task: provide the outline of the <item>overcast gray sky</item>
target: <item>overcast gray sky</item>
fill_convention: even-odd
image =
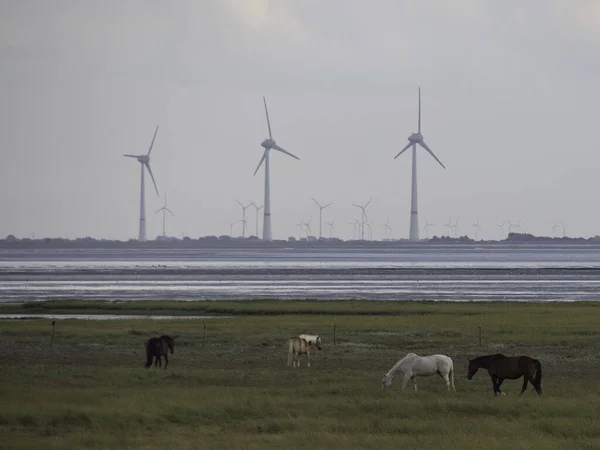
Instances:
[[[424,139],[448,169],[442,169],[425,151],[419,151],[419,217],[437,225],[429,230],[433,234],[447,233],[442,225],[459,217],[460,234],[472,234],[478,217],[484,238],[500,238],[496,223],[522,220],[523,231],[551,236],[553,220],[567,222],[569,235],[588,236],[600,234],[598,126],[600,98],[600,1],[585,0],[478,1],[474,0],[202,0],[158,1],[0,0],[0,235],[126,239],[137,236],[139,211],[139,163],[121,155],[146,153],[156,124],[160,127],[150,162],[161,194],[168,191],[170,207],[177,215],[168,221],[169,234],[197,236],[228,234],[230,222],[242,216],[236,200],[264,202],[264,174],[252,175],[262,154],[261,141],[268,135],[261,97],[266,95],[275,140],[301,160],[271,152],[273,238],[298,236],[297,222],[312,216],[313,235],[318,233],[318,210],[310,198],[335,204],[325,211],[325,220],[336,219],[337,237],[352,238],[352,227],[347,223],[360,214],[352,204],[374,199],[367,211],[377,240],[389,215],[394,237],[408,237],[410,201],[410,151],[393,160],[417,125],[417,86],[422,85]],[[161,232],[161,219],[155,212],[163,202],[147,183],[148,237],[152,238]],[[249,230],[254,231],[254,212],[249,213]]]

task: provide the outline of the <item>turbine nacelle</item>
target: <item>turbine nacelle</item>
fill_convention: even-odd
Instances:
[[[413,133],[409,136],[408,140],[412,143],[417,144],[423,141],[423,137],[421,133],[417,132],[418,133]]]
[[[266,149],[271,149],[275,147],[276,146],[276,142],[271,138],[266,138],[261,144],[262,147]]]

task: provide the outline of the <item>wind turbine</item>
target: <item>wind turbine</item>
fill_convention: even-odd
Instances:
[[[233,221],[235,222],[228,221],[228,223],[230,226],[230,237],[233,237],[233,229],[234,225],[238,223],[239,221],[240,223],[239,219],[238,221]]]
[[[329,203],[323,206],[315,199],[313,197],[313,201],[318,205],[319,209],[319,239],[323,238],[322,237],[322,213],[324,209],[332,205],[332,203]]]
[[[167,206],[167,193],[165,193],[165,201],[164,206],[155,212],[155,214],[160,212],[162,211],[163,212],[162,225],[162,234],[163,238],[166,237],[166,214],[167,212],[171,214],[172,216],[176,216],[175,215]]]
[[[251,201],[251,205],[255,207],[256,217],[256,237],[259,237],[258,231],[259,227],[259,211],[264,208],[264,205],[259,207],[255,203]]]
[[[310,225],[312,218],[311,216],[308,221],[309,222],[302,222],[302,224],[305,228],[306,234],[307,239],[309,235],[308,233],[310,232],[311,234],[312,232]]]
[[[561,228],[562,226],[563,238],[567,236],[566,231],[568,225],[566,223],[560,222],[559,221]]]
[[[452,225],[452,227],[454,231],[454,238],[458,237],[457,236],[457,231],[460,230],[459,223],[459,219],[457,216],[455,224]]]
[[[502,236],[503,232],[503,229],[506,222],[506,220],[505,219],[502,223],[498,224],[496,224],[496,226],[499,230]]]
[[[450,218],[448,223],[444,225],[445,227],[449,229],[448,233],[448,237],[452,237],[453,225]]]
[[[367,220],[368,220],[366,212],[366,209],[370,203],[372,199],[372,196],[367,203],[363,206],[357,204],[353,204],[353,206],[360,208],[362,212],[360,225],[361,239],[362,240],[364,240],[364,233],[365,229],[364,228]]]
[[[553,228],[551,228],[553,232],[554,236],[555,238],[556,236],[556,231],[559,227],[559,225],[556,221],[555,219],[552,227]]]
[[[360,223],[356,218],[352,221],[348,223],[352,225],[353,225],[353,240],[356,240],[357,231],[357,227],[360,231]]]
[[[265,183],[264,206],[263,233],[263,240],[268,241],[272,241],[271,218],[270,191],[269,157],[269,152],[273,149],[286,154],[298,160],[299,158],[285,150],[276,143],[272,136],[272,135],[266,100],[263,95],[263,100],[264,104],[269,134],[269,138],[265,139],[261,144],[264,149],[263,155],[254,173],[255,176],[264,160],[265,166]]]
[[[371,225],[373,224],[373,220],[369,221],[371,222],[366,222],[365,224],[368,228],[368,240],[372,240],[372,229]]]
[[[300,228],[299,237],[300,240],[302,237],[302,233],[304,230],[304,228],[303,219],[300,221],[301,222],[295,225]]]
[[[476,241],[478,238],[478,232],[482,230],[481,229],[479,223],[479,218],[478,218],[476,223],[471,226],[475,228],[476,236]]]
[[[252,206],[252,202],[246,206],[241,203],[240,201],[236,200],[236,201],[242,208],[243,213],[241,223],[242,221],[242,238],[245,238],[245,232],[247,227],[246,210],[248,207]]]
[[[145,205],[145,185],[144,180],[145,168],[147,169],[152,179],[157,195],[159,195],[157,187],[150,165],[150,153],[151,153],[158,129],[158,124],[157,126],[147,154],[141,155],[124,154],[125,157],[135,158],[141,165],[141,184],[140,207],[139,235],[138,240],[144,243],[147,239],[146,228]]]
[[[416,151],[418,145],[425,149],[444,169],[445,167],[426,144],[421,133],[421,91],[419,86],[418,129],[417,133],[413,133],[408,137],[409,143],[393,158],[395,159],[412,146],[412,177],[411,200],[410,230],[409,239],[412,241],[419,241],[418,214],[417,187],[417,155]]]
[[[334,230],[335,232],[335,219],[331,222],[326,222],[326,223],[329,227],[329,235],[330,239],[333,235]]]
[[[426,218],[425,219],[425,223],[424,229],[426,233],[426,238],[429,239],[428,234],[428,228],[435,225],[428,222]]]
[[[387,240],[388,240],[388,231],[390,231],[391,233],[392,229],[390,225],[389,226],[390,219],[388,216],[387,221],[384,225],[381,226],[385,229],[385,235],[384,239]]]
[[[516,229],[523,231],[521,224],[522,219],[519,219],[518,223],[515,224],[506,219],[507,224],[508,222],[508,230],[509,234],[511,232],[513,228]]]

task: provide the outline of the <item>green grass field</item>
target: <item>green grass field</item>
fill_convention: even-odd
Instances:
[[[54,302],[0,307],[0,313],[76,312],[201,315],[206,314],[230,316],[216,319],[130,320],[57,320],[53,344],[51,319],[0,320],[3,353],[0,362],[0,448],[21,449],[153,449],[166,448],[189,449],[282,449],[361,448],[600,449],[599,401],[600,345],[598,322],[600,304],[435,303],[247,301],[243,302],[154,302],[110,303]],[[522,380],[504,382],[506,397],[494,398],[488,373],[480,371],[471,382],[466,379],[467,357],[500,352],[508,355],[527,354],[542,361],[544,396],[538,397],[530,386],[526,394],[518,398]],[[391,388],[382,393],[381,377],[397,360],[411,350],[419,354],[444,353],[454,358],[456,393],[447,393],[444,381],[437,376],[418,379],[419,391],[401,390],[399,377]],[[287,369],[287,339],[304,331],[321,335],[325,350],[311,354],[312,368]],[[144,340],[162,333],[178,336],[168,370],[145,369]],[[482,343],[479,347],[479,327],[482,327]]]

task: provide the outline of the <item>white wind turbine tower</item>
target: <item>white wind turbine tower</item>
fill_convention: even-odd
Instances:
[[[331,222],[326,222],[326,223],[329,227],[329,236],[330,238],[333,237],[333,233],[335,230],[335,219]]]
[[[264,206],[263,233],[263,240],[268,241],[272,241],[271,216],[270,193],[269,154],[271,149],[273,149],[286,154],[298,160],[300,159],[276,144],[275,140],[273,140],[267,106],[265,96],[263,98],[269,134],[269,138],[265,139],[261,144],[264,149],[263,155],[254,173],[255,176],[264,160],[265,166],[265,183]]]
[[[248,207],[252,206],[252,202],[245,206],[239,201],[237,199],[236,201],[242,208],[243,213],[241,223],[242,221],[242,238],[245,238],[245,232],[247,227],[246,210]]]
[[[329,203],[323,206],[315,199],[313,197],[313,201],[318,205],[319,209],[319,239],[323,238],[322,237],[322,213],[324,209],[332,205],[332,203]]]
[[[300,240],[302,237],[302,233],[304,230],[304,228],[303,219],[300,221],[301,222],[295,225],[300,228],[299,237]]]
[[[434,226],[436,226],[435,225],[428,222],[426,218],[424,218],[426,223],[424,227],[424,229],[426,233],[426,238],[429,239],[428,232],[428,228]]]
[[[368,230],[368,240],[372,240],[372,228],[373,220],[369,221],[371,222],[366,222],[365,225],[367,226]]]
[[[372,200],[372,196],[367,203],[363,206],[357,204],[353,204],[353,206],[360,208],[362,212],[361,217],[360,226],[360,230],[361,240],[364,240],[365,227],[366,221],[367,223],[368,217],[367,219],[366,209]]]
[[[421,91],[419,86],[418,129],[417,133],[413,133],[408,137],[409,143],[393,158],[395,159],[412,146],[412,177],[411,200],[410,230],[409,239],[412,241],[419,241],[418,214],[417,187],[417,155],[416,151],[418,145],[425,149],[444,169],[445,167],[426,144],[421,133]]]
[[[257,204],[251,201],[251,205],[255,207],[256,217],[256,237],[259,237],[258,231],[259,227],[259,211],[264,208],[264,205],[259,207]]]
[[[567,237],[566,229],[567,229],[568,224],[561,222],[559,222],[561,227],[562,227],[563,237]]]
[[[445,227],[449,229],[448,233],[448,237],[452,237],[453,225],[450,218],[448,223],[444,225]]]
[[[141,184],[140,207],[139,235],[138,240],[144,243],[147,239],[146,228],[145,205],[145,183],[144,181],[145,169],[147,169],[152,179],[152,180],[158,196],[159,194],[150,165],[150,156],[156,136],[159,127],[157,126],[147,154],[141,155],[137,155],[125,154],[124,156],[137,159],[137,160],[141,165]]]
[[[165,238],[166,236],[166,214],[167,212],[173,216],[175,216],[175,215],[167,206],[167,193],[165,193],[165,201],[164,206],[159,209],[155,212],[155,214],[161,212],[161,210],[163,214],[162,223],[162,237]]]
[[[478,238],[478,232],[482,230],[481,229],[479,223],[479,217],[474,225],[471,226],[475,228],[476,237],[475,235],[475,239],[477,240]]]
[[[554,223],[552,227],[552,232],[553,230],[554,237],[556,237],[556,231],[559,227],[559,225],[555,220]]]

